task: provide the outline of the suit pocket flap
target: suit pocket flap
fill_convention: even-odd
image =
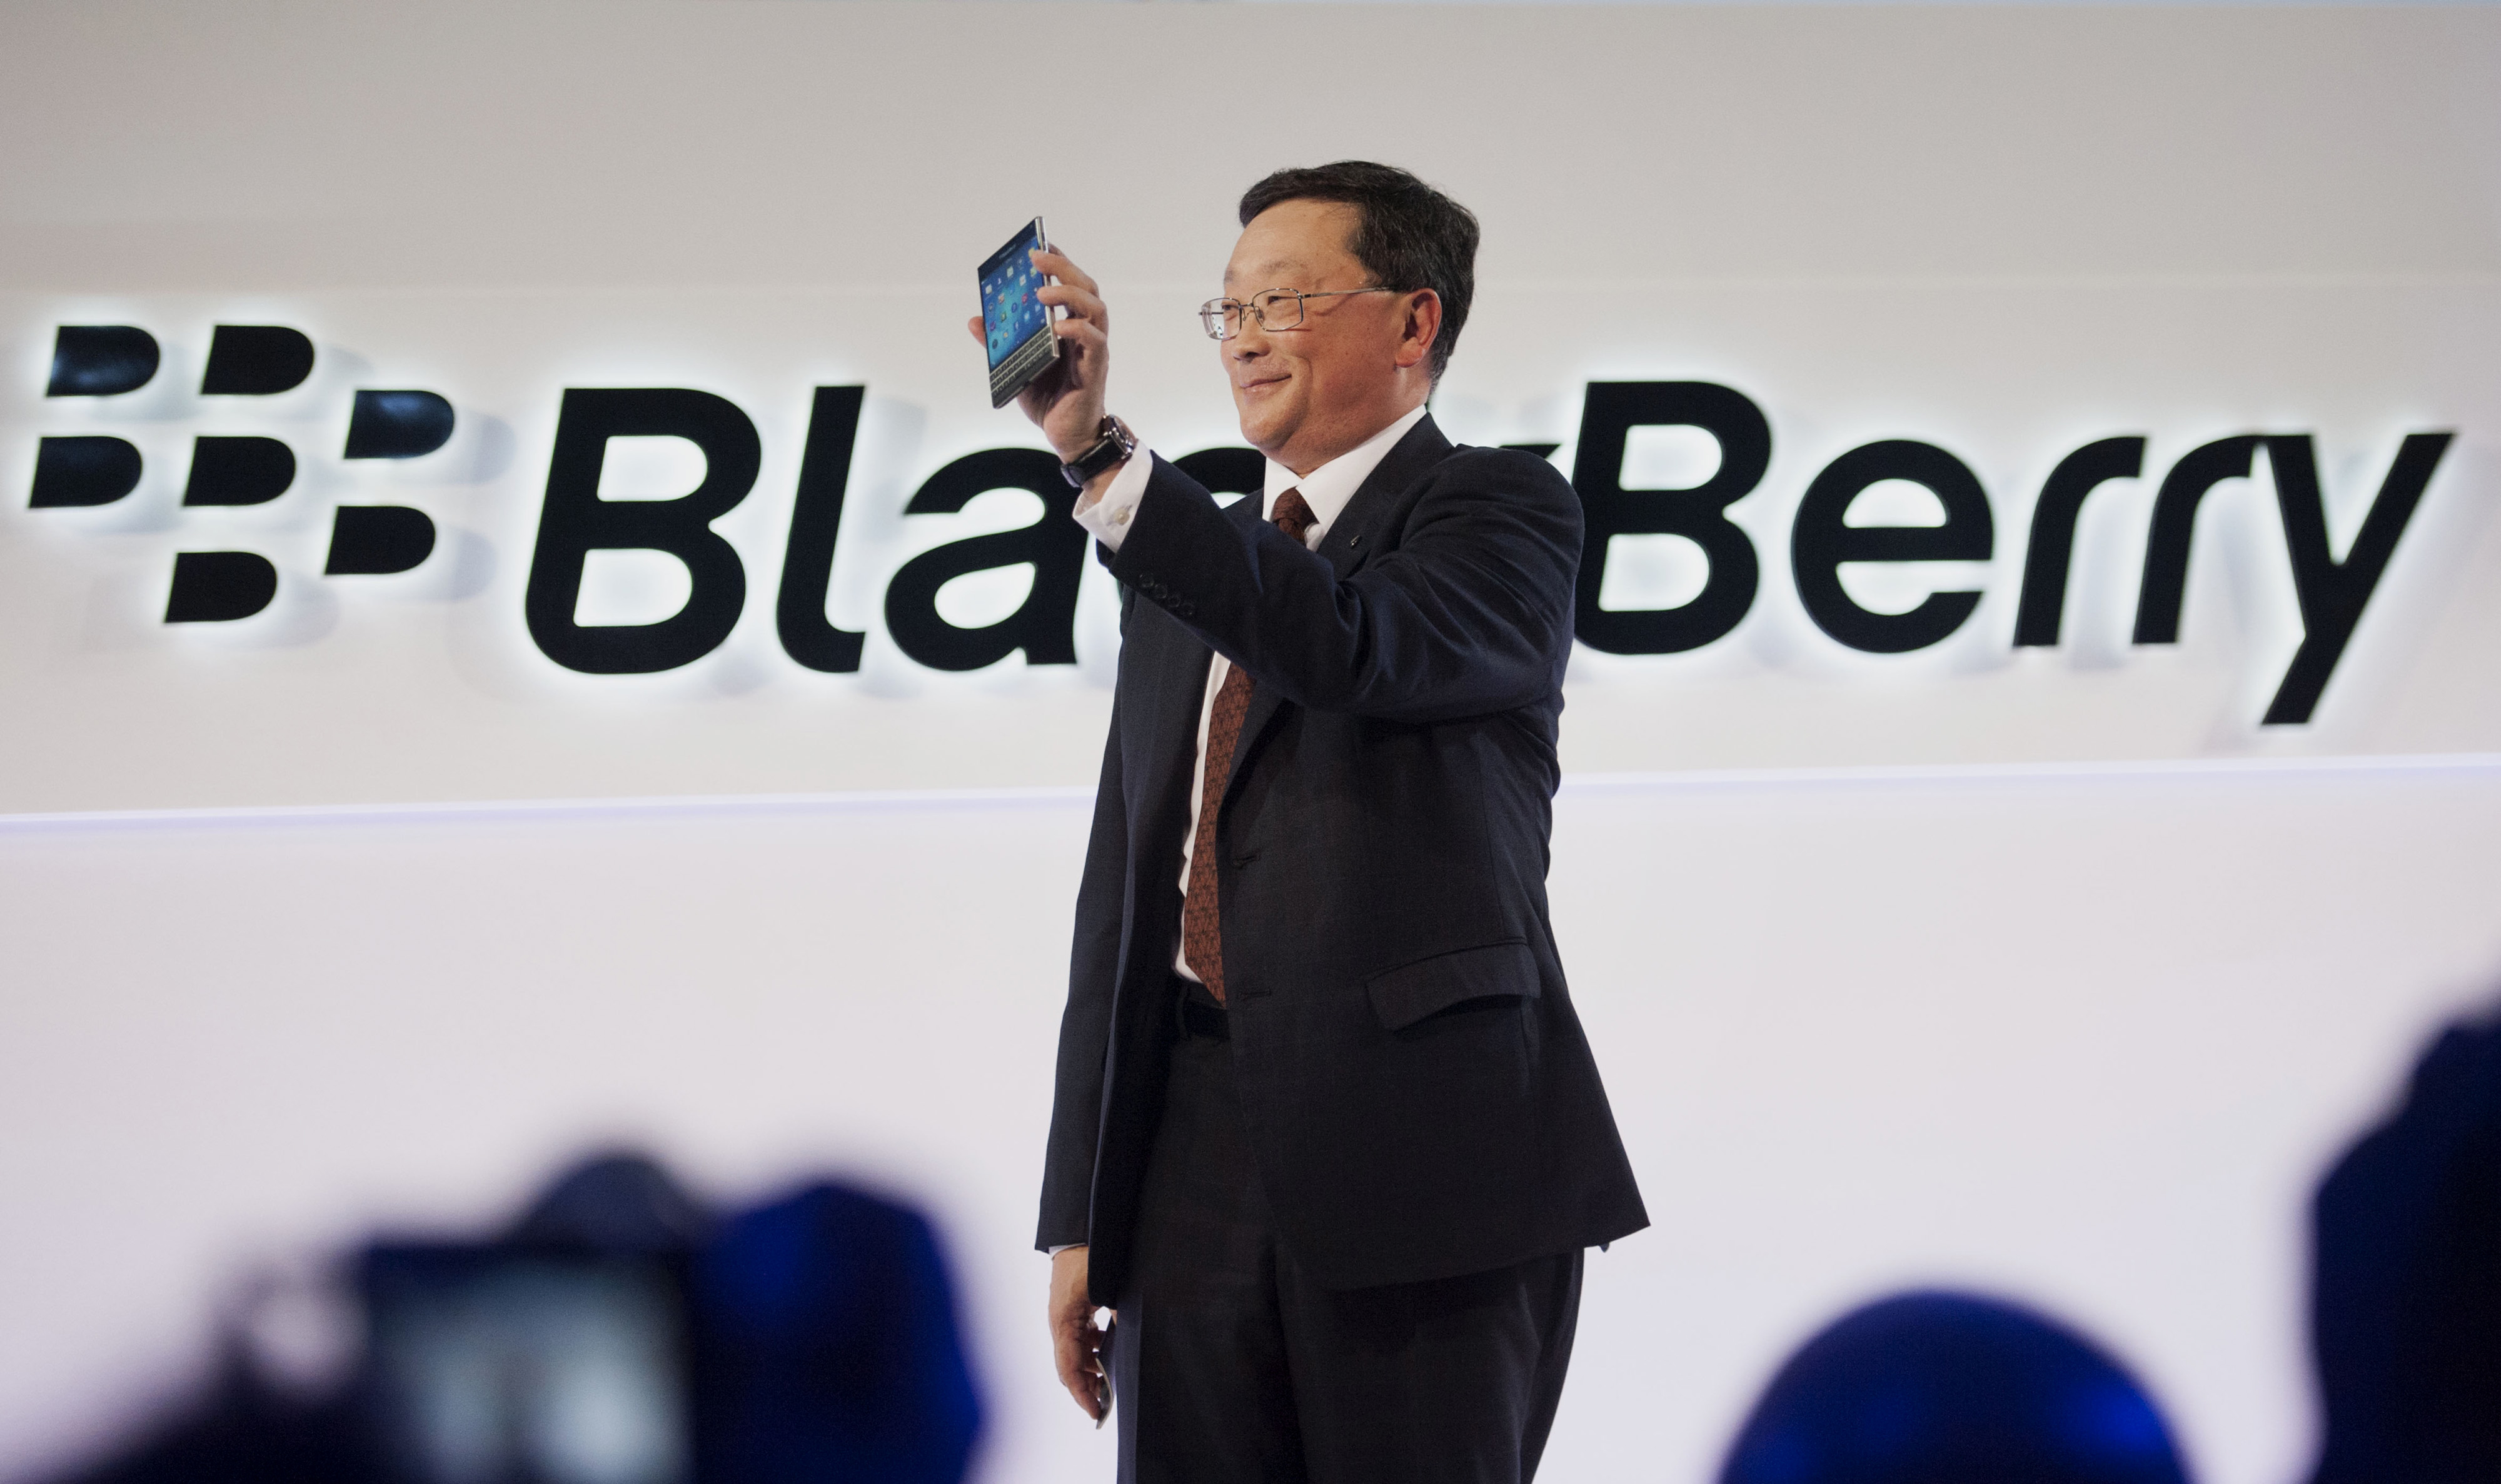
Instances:
[[[1367,980],[1365,987],[1377,1015],[1385,1030],[1397,1031],[1466,1001],[1493,997],[1530,998],[1541,994],[1541,982],[1534,956],[1524,940],[1516,940],[1440,954],[1380,973]]]

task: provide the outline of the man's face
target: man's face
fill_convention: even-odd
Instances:
[[[1246,442],[1287,466],[1303,470],[1360,443],[1407,410],[1398,402],[1408,380],[1397,362],[1412,295],[1382,293],[1309,300],[1299,327],[1268,332],[1247,315],[1240,334],[1219,346]],[[1244,229],[1225,270],[1224,294],[1246,302],[1254,294],[1276,287],[1313,292],[1371,287],[1372,278],[1350,247],[1359,209],[1335,201],[1290,200],[1262,212]]]

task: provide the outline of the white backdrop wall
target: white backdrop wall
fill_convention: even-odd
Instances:
[[[1774,430],[1770,472],[1730,512],[1760,551],[1764,588],[1738,631],[1694,654],[1576,658],[1552,891],[1566,957],[1659,1227],[1598,1259],[1553,1478],[1699,1480],[1777,1358],[1849,1303],[1908,1282],[1971,1283],[2042,1303],[2108,1338],[2154,1383],[2209,1481],[2288,1480],[2309,1443],[2298,1321],[2305,1192],[2435,1024],[2501,979],[2501,523],[2489,519],[2501,402],[2501,13],[2470,9],[1211,8],[657,3],[186,7],[138,0],[0,9],[0,1472],[72,1456],[192,1360],[214,1297],[254,1261],[347,1240],[371,1221],[486,1222],[591,1140],[642,1138],[725,1196],[831,1165],[927,1201],[951,1236],[997,1411],[990,1478],[1100,1478],[1108,1458],[1044,1373],[1030,1208],[1084,806],[1108,705],[1109,588],[1089,573],[1072,664],[944,675],[911,663],[881,625],[885,581],[916,551],[1034,517],[1030,496],[986,494],[962,515],[904,515],[918,483],[958,453],[1032,441],[985,406],[962,329],[971,263],[1036,209],[1117,295],[1119,406],[1170,452],[1233,439],[1190,307],[1212,290],[1239,188],[1276,164],[1374,154],[1442,181],[1486,218],[1481,299],[1436,412],[1463,439],[1572,444],[1589,379],[1712,379],[1754,398]],[[718,525],[748,571],[746,610],[718,650],[664,676],[577,676],[532,645],[520,606],[564,387],[700,387],[739,405],[763,447],[754,493]],[[2267,466],[2208,498],[2176,647],[2125,642],[2158,474],[2218,436],[2312,433],[2341,552],[2406,433],[2456,432],[2312,723],[2254,725],[2302,628]],[[1785,543],[1804,487],[1839,452],[1880,437],[1934,441],[1973,467],[1995,512],[1995,556],[1861,598],[1905,608],[1932,583],[1984,594],[1970,624],[1931,651],[1878,658],[1832,643],[1800,611]],[[856,675],[806,671],[776,643],[772,604],[814,385],[865,384],[868,408],[826,612],[867,640]],[[2086,504],[2064,645],[2010,645],[2030,502],[2061,454],[2120,433],[2148,438],[2147,475]],[[354,387],[435,389],[460,415],[441,453],[384,470],[337,458]],[[318,348],[304,388],[256,402],[194,394],[214,324],[287,324]],[[233,547],[276,563],[281,601],[231,627],[159,622],[176,552]],[[299,454],[296,485],[264,507],[184,508],[182,472],[198,434],[282,436]],[[128,399],[43,396],[59,325],[147,326],[166,368]],[[442,540],[403,577],[323,578],[332,509],[381,501],[426,511]],[[136,491],[97,510],[25,508],[41,438],[121,437],[147,458]],[[967,80],[992,55],[1078,55],[1114,80],[1057,82],[1042,121],[1009,129]],[[1211,65],[1256,26],[1308,38],[1280,77]],[[1692,573],[1647,547],[1610,606],[1665,606]],[[1674,488],[1706,469],[1669,438],[1636,447],[1619,478]],[[662,458],[615,494],[675,494],[694,476]],[[963,623],[1016,592],[957,593]]]

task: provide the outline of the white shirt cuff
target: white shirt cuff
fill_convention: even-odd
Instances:
[[[1081,1242],[1055,1245],[1050,1248],[1048,1255],[1053,1257],[1064,1251],[1086,1246],[1087,1243]]]
[[[1110,550],[1117,552],[1151,477],[1152,454],[1141,444],[1093,506],[1072,510],[1073,517]],[[1078,498],[1082,504],[1085,496],[1081,492]]]

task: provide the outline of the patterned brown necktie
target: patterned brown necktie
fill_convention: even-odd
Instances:
[[[1219,1005],[1226,1001],[1220,936],[1217,868],[1214,857],[1217,816],[1253,684],[1250,675],[1238,664],[1230,667],[1211,709],[1204,753],[1200,804],[1191,850],[1189,878],[1183,918],[1184,958]],[[1280,493],[1270,518],[1273,524],[1295,541],[1302,543],[1317,517],[1297,490]]]

